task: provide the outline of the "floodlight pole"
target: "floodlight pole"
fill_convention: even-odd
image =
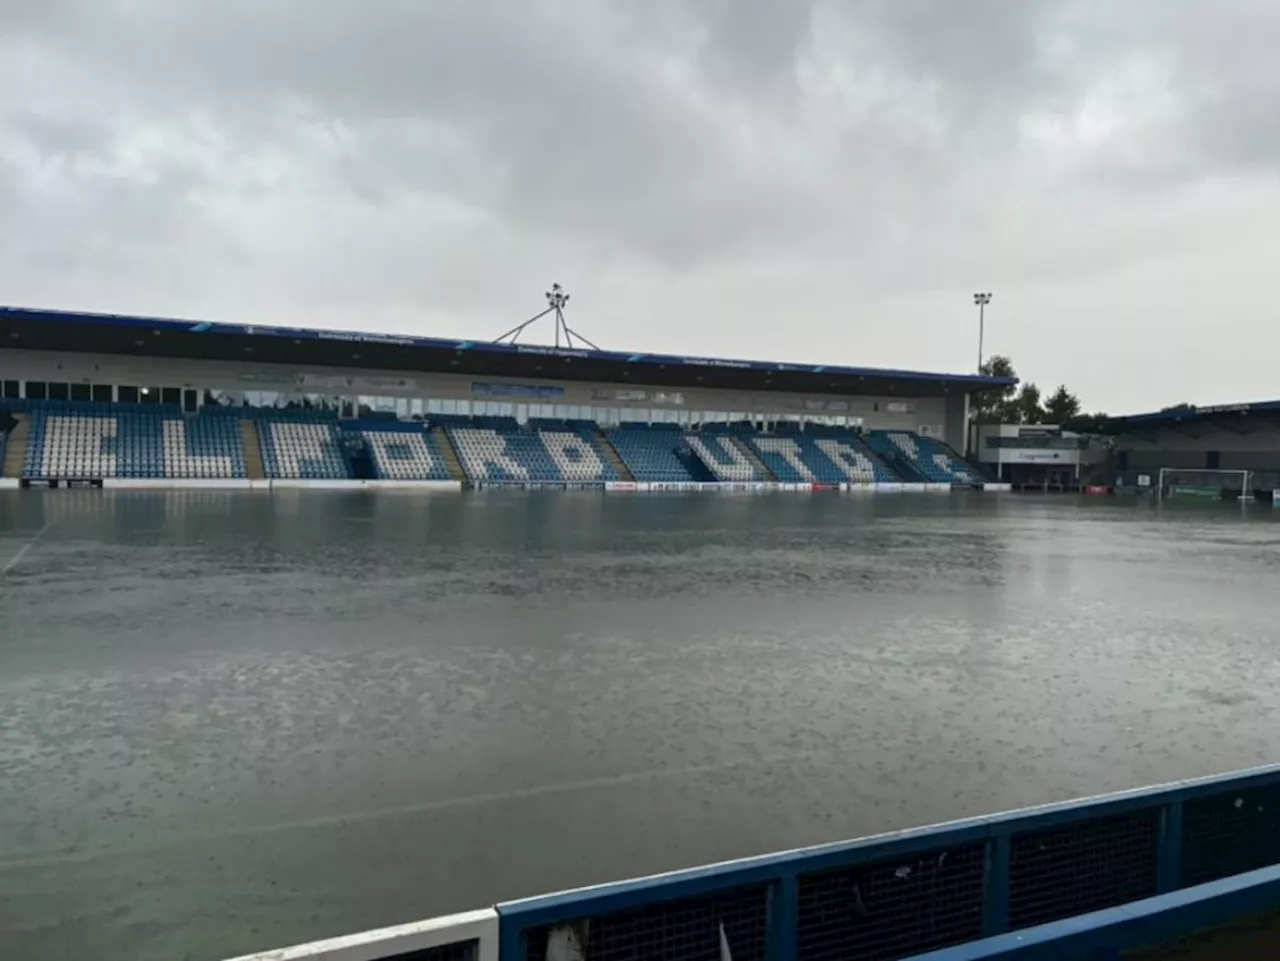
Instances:
[[[499,343],[510,338],[510,342],[514,344],[519,335],[529,326],[535,322],[553,311],[555,307],[549,307],[496,338],[494,342]]]
[[[579,333],[568,326],[565,318],[564,309],[571,296],[556,282],[544,295],[549,306],[544,310],[496,338],[494,343],[500,343],[509,339],[510,344],[514,344],[521,333],[532,324],[549,314],[554,314],[555,338],[555,349],[559,350],[562,330],[567,348],[575,349],[574,338],[598,352],[600,348]]]
[[[990,303],[993,295],[991,292],[978,292],[973,295],[975,304],[979,307],[978,365],[977,371],[980,375],[982,371],[984,351],[985,307]]]

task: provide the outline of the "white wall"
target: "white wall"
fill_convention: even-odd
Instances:
[[[1075,441],[1080,439],[1080,434],[1064,431],[1056,425],[1001,425],[981,425],[977,430],[978,458],[980,462],[993,465],[1022,464],[1043,464],[1050,467],[1057,466],[1070,467],[1100,463],[1106,458],[1106,451],[1099,443],[1085,448],[1054,446],[1048,441],[1041,445],[1032,446],[1040,436],[1059,437]],[[994,439],[1015,440],[1028,437],[1027,446],[990,447],[988,441]]]
[[[497,400],[513,403],[535,402],[646,410],[654,408],[799,414],[845,414],[860,417],[868,427],[917,430],[923,425],[949,425],[947,398],[914,399],[716,390],[542,380],[535,378],[512,378],[336,368],[82,354],[0,349],[0,379],[245,391],[293,391],[354,397],[363,394],[410,398]],[[565,394],[554,398],[491,397],[472,393],[475,382],[563,386]],[[645,390],[645,399],[620,400],[617,392]],[[806,402],[823,401],[823,410],[808,410]],[[673,403],[673,394],[682,395],[684,404]]]

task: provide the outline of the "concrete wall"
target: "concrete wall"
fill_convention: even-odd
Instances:
[[[962,454],[969,454],[967,449],[969,410],[968,395],[963,394],[946,397],[943,402],[943,440],[956,451]]]
[[[351,397],[366,395],[406,398],[503,401],[509,403],[551,403],[642,411],[652,409],[743,412],[773,414],[827,414],[860,416],[867,427],[930,432],[936,428],[956,449],[963,449],[967,398],[960,395],[951,398],[859,397],[657,387],[641,384],[624,385],[389,371],[99,355],[0,349],[0,379],[221,390],[295,392]],[[485,396],[473,389],[476,383],[549,385],[564,388],[562,397]]]

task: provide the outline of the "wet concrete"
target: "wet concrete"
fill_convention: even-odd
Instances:
[[[1280,510],[1224,504],[1161,512],[1136,503],[984,497],[604,497],[588,494],[504,495],[107,493],[0,493],[0,958],[126,961],[215,958],[599,881],[1272,761],[1280,704]]]

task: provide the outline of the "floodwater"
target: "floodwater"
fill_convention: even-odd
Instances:
[[[0,958],[27,961],[199,961],[458,910],[549,890],[1277,760],[1280,719],[1280,510],[1230,504],[1158,509],[1146,503],[984,495],[874,497],[328,494],[144,493],[0,492]]]

